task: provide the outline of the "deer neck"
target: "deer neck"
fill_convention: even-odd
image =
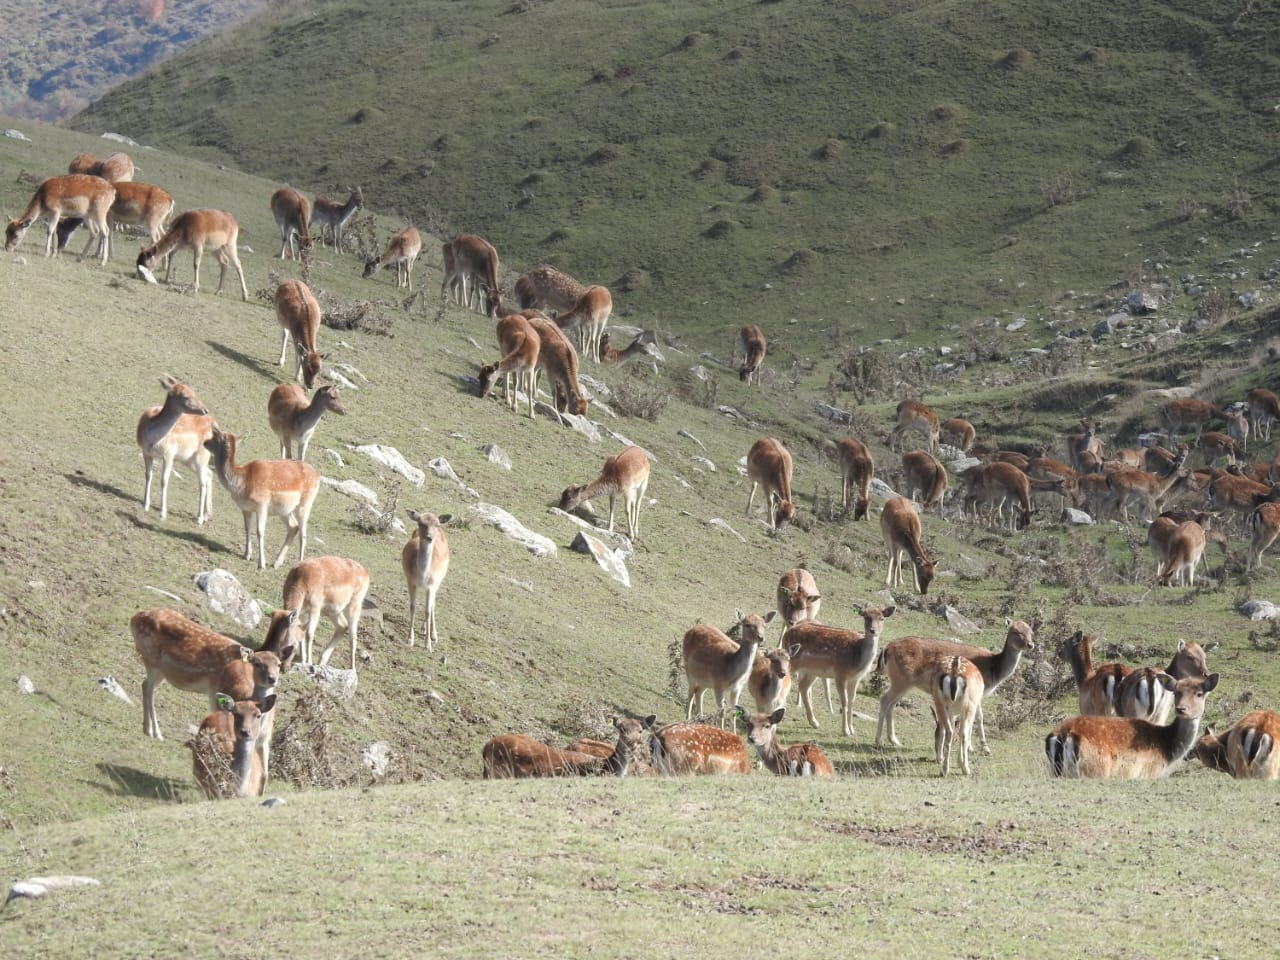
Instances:
[[[764,744],[754,743],[758,755],[765,768],[775,774],[781,774],[781,752],[775,736],[771,735]]]
[[[169,434],[183,414],[179,401],[174,395],[168,394],[158,413],[147,421],[140,432],[141,438],[149,448]]]
[[[1197,739],[1201,718],[1197,717],[1191,718],[1175,714],[1172,723],[1165,727],[1157,727],[1161,734],[1164,752],[1170,765],[1182,760],[1191,750]]]
[[[852,654],[852,661],[851,666],[855,673],[861,673],[868,669],[876,659],[879,651],[879,631],[867,631],[862,638],[854,643],[851,648]]]
[[[300,434],[315,428],[328,408],[322,393],[317,393],[306,407],[301,408],[297,411],[295,419],[295,428]]]
[[[1022,649],[1007,641],[1005,646],[997,656],[989,661],[989,668],[983,670],[985,686],[985,695],[992,693],[997,687],[1011,676],[1015,670],[1023,653]]]
[[[1067,661],[1077,686],[1083,684],[1093,673],[1091,654],[1087,647],[1077,647],[1073,645],[1068,651]]]
[[[217,447],[213,452],[214,468],[220,481],[236,500],[240,499],[244,492],[244,472],[242,467],[237,466],[234,460],[235,453],[231,445]]]
[[[413,566],[415,577],[419,583],[424,582],[431,568],[435,544],[434,540],[429,540],[424,544],[420,535],[418,541],[418,548]]]
[[[230,766],[231,773],[236,790],[236,797],[248,796],[251,791],[256,753],[254,739],[236,738],[235,744]]]

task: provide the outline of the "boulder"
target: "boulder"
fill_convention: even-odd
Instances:
[[[508,454],[500,447],[495,444],[490,443],[482,446],[480,450],[489,462],[503,469],[508,471],[512,470],[512,463]]]
[[[321,483],[341,494],[355,500],[364,502],[372,506],[376,506],[378,502],[377,494],[370,488],[353,479],[339,481],[329,477],[321,476]]]
[[[330,695],[340,700],[351,700],[355,695],[358,684],[358,678],[355,670],[295,662],[289,674],[299,674],[306,677]]]
[[[1251,620],[1272,620],[1280,618],[1280,609],[1273,602],[1262,600],[1251,600],[1244,603],[1241,607],[1241,612]]]
[[[733,528],[732,528],[728,522],[721,518],[713,518],[707,521],[708,525],[727,533],[743,543],[747,542],[745,538]]]
[[[472,514],[481,521],[495,527],[506,536],[522,545],[536,557],[553,557],[558,552],[555,543],[550,539],[527,529],[512,515],[496,505],[481,503],[469,507]]]
[[[630,587],[629,573],[623,560],[619,554],[612,550],[597,537],[580,530],[570,546],[574,551],[592,556],[603,570],[624,586]]]
[[[416,486],[422,486],[425,480],[425,475],[423,471],[411,465],[403,455],[394,447],[378,444],[367,444],[351,448],[356,452],[367,456],[386,467],[403,476]]]
[[[229,618],[243,629],[250,630],[258,626],[262,617],[262,607],[248,592],[232,573],[222,568],[196,574],[193,579],[199,589],[205,593],[210,609]]]

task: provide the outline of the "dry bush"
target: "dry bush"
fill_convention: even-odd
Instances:
[[[358,751],[355,746],[332,735],[331,724],[340,717],[341,706],[338,700],[318,687],[312,687],[297,697],[292,706],[287,723],[273,737],[271,775],[300,788],[318,787],[334,789],[361,782],[363,768]]]
[[[683,661],[683,636],[677,636],[671,640],[667,648],[668,678],[668,690],[674,702],[683,706],[687,705],[689,698]]]
[[[355,527],[360,531],[367,534],[384,535],[391,533],[394,528],[394,522],[400,513],[399,504],[401,482],[398,476],[379,474],[378,478],[380,490],[379,503],[375,505],[361,500],[354,501],[351,510]]]
[[[1079,195],[1074,186],[1071,176],[1066,173],[1061,173],[1050,180],[1042,180],[1040,184],[1041,193],[1048,205],[1053,206],[1067,205],[1079,199]]]
[[[1216,289],[1211,289],[1203,294],[1197,302],[1194,316],[1196,320],[1216,326],[1227,322],[1231,316],[1231,301],[1228,295]]]
[[[613,388],[613,407],[624,416],[655,422],[671,400],[671,393],[652,368],[634,366],[627,370],[625,378]]]
[[[392,336],[393,319],[391,315],[384,313],[379,304],[368,301],[344,301],[326,296],[323,300],[321,321],[324,326],[338,330],[354,330],[381,336]]]

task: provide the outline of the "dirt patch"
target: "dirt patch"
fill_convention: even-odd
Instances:
[[[961,855],[983,862],[1010,857],[1026,857],[1035,852],[1049,848],[1047,842],[1018,836],[1018,824],[1005,821],[981,832],[968,835],[945,834],[926,826],[877,827],[845,822],[830,822],[824,825],[828,830],[841,835],[854,837],[883,847],[904,848],[928,853]]]

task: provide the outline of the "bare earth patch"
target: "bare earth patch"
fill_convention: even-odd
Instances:
[[[983,862],[1011,856],[1025,857],[1049,847],[1045,840],[1032,840],[1016,836],[1018,824],[1010,822],[1002,822],[983,832],[969,835],[945,834],[926,826],[876,827],[846,822],[829,822],[823,825],[829,830],[838,834],[858,838],[884,847],[903,848],[929,853],[963,855]]]

